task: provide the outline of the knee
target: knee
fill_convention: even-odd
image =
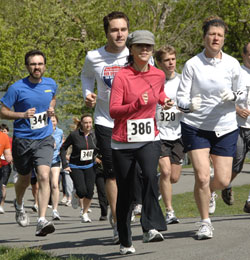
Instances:
[[[58,183],[52,183],[51,188],[53,190],[57,190],[59,188]]]
[[[39,183],[49,183],[49,174],[38,174],[37,179]]]
[[[195,180],[199,187],[204,187],[209,186],[210,176],[208,175],[209,176],[203,175],[199,176],[196,176]]]
[[[180,177],[181,176],[171,176],[170,180],[172,184],[173,184],[177,183]]]

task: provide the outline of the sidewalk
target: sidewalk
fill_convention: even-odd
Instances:
[[[181,219],[181,224],[168,226],[168,231],[164,232],[165,241],[157,243],[142,243],[142,233],[139,220],[132,224],[133,239],[133,243],[136,249],[136,254],[127,256],[123,256],[119,255],[119,245],[112,245],[112,237],[113,233],[108,221],[99,221],[100,211],[98,203],[95,195],[91,208],[93,213],[88,213],[93,223],[81,223],[79,215],[80,210],[75,210],[70,207],[63,206],[59,206],[59,210],[62,220],[55,222],[56,232],[45,237],[36,237],[35,234],[37,214],[31,210],[32,202],[32,198],[31,189],[27,190],[25,197],[25,208],[30,217],[31,222],[30,226],[23,228],[16,224],[14,208],[12,204],[14,196],[14,189],[10,187],[7,191],[7,200],[5,206],[6,213],[0,216],[0,246],[6,245],[14,247],[39,247],[46,251],[65,259],[70,255],[81,257],[85,256],[87,260],[93,259],[98,260],[118,259],[126,257],[133,259],[154,260],[158,259],[179,260],[234,260],[249,259],[250,250],[249,246],[250,242],[250,238],[249,234],[250,228],[250,215],[242,213],[242,215],[221,217],[212,217],[213,225],[215,229],[213,239],[201,241],[197,241],[194,236],[197,229],[195,223],[200,219],[192,218]],[[174,193],[181,193],[193,190],[194,177],[193,174],[193,169],[184,169],[180,181],[173,188]],[[250,165],[246,163],[242,173],[234,180],[233,185],[237,185],[250,184]],[[50,220],[52,210],[48,208],[47,216]]]

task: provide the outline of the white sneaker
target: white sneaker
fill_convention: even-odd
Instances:
[[[52,213],[52,220],[61,220],[61,218],[57,210],[53,210]]]
[[[166,224],[176,224],[180,222],[179,220],[175,215],[174,211],[173,210],[171,211],[167,211],[166,214]]]
[[[32,207],[33,212],[38,212],[38,205],[36,204],[35,203]]]
[[[88,213],[84,213],[81,217],[81,222],[84,223],[91,223],[91,219],[89,218]]]
[[[143,233],[143,243],[153,242],[157,242],[165,240],[164,239],[163,235],[158,231],[156,229],[152,229],[147,232]]]
[[[65,206],[71,207],[72,206],[71,201],[72,200],[67,200],[67,203],[66,201]]]
[[[90,213],[92,213],[92,210],[89,208],[87,212]]]
[[[141,204],[137,204],[134,209],[134,214],[137,215],[141,215],[142,205]]]
[[[136,218],[134,211],[133,209],[131,217],[131,222],[135,222]]]
[[[109,221],[112,228],[114,228],[114,222],[113,217],[111,211],[109,214]]]
[[[71,202],[72,206],[73,209],[77,209],[79,205],[79,201],[78,197],[75,196],[76,192],[74,190],[72,193],[72,198]]]
[[[136,251],[133,245],[132,245],[129,247],[125,247],[121,245],[120,246],[120,254],[123,255],[128,254],[132,254],[136,252]]]
[[[65,204],[67,201],[67,197],[63,197],[61,201],[62,204]]]
[[[80,213],[80,218],[83,214],[83,208],[81,208]]]
[[[205,222],[198,222],[196,225],[200,226],[198,231],[196,233],[197,239],[200,240],[205,239],[209,239],[213,237],[213,232],[214,228],[213,228],[212,224]]]
[[[3,207],[1,205],[0,207],[0,214],[4,214],[5,212]]]
[[[211,198],[209,204],[209,214],[214,214],[216,207],[216,203],[215,199],[217,198],[217,194],[214,192],[211,193]]]
[[[120,243],[119,238],[119,236],[117,228],[117,224],[115,222],[113,229],[113,241],[115,245],[116,245]]]

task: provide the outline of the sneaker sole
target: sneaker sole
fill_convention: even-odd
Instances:
[[[166,224],[168,225],[173,224],[177,224],[181,222],[177,219],[173,219],[175,220],[171,220],[167,222],[166,220]]]
[[[39,233],[36,233],[36,236],[46,236],[46,235],[54,232],[55,230],[55,229],[54,225],[47,225],[49,226],[45,226]]]
[[[159,242],[164,241],[164,237],[160,234],[156,234],[152,239],[148,241],[144,240],[143,243],[144,243]]]
[[[121,251],[120,252],[121,256],[122,255],[134,254],[136,252],[134,251],[129,250],[125,252]]]
[[[204,235],[202,235],[198,236],[197,234],[197,240],[203,240],[210,239],[214,236],[212,235],[208,235],[210,236]]]

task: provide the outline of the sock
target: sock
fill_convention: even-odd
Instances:
[[[205,219],[202,219],[201,222],[205,222],[206,223],[211,224],[211,219],[209,218]]]
[[[23,201],[21,205],[18,204],[16,200],[16,208],[20,211],[24,209],[23,206],[24,206]]]
[[[39,217],[38,220],[38,222],[43,221],[45,221],[45,217]]]

